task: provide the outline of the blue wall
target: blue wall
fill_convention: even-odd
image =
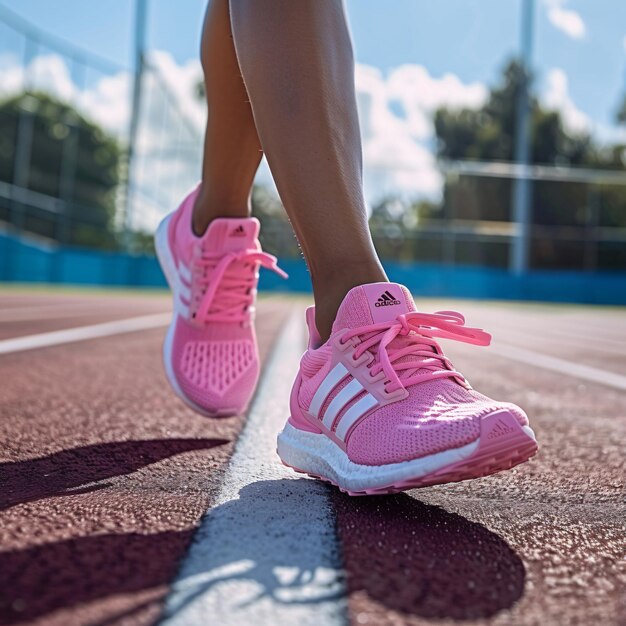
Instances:
[[[478,267],[449,267],[438,265],[386,262],[385,266],[391,280],[403,283],[414,293],[421,296],[528,300],[626,305],[626,273],[594,273],[555,271],[535,271],[521,277],[513,276],[504,270]],[[134,287],[165,287],[166,283],[156,259],[151,256],[114,253],[75,248],[54,247],[0,233],[0,282],[62,283],[78,285]],[[279,265],[290,274],[287,282],[270,272],[262,271],[260,288],[264,290],[287,290],[297,292],[310,292],[310,282],[307,269],[302,260],[283,260]]]
[[[0,233],[0,281],[20,282],[55,283],[100,286],[128,286],[165,287],[166,283],[155,257],[149,256],[99,251],[90,249],[54,247]]]

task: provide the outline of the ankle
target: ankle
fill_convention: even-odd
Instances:
[[[249,200],[245,200],[228,198],[221,198],[213,194],[206,192],[202,187],[195,201],[192,213],[192,231],[197,236],[203,236],[212,220],[218,218],[245,218],[250,216],[251,210]]]
[[[324,275],[314,274],[312,278],[315,301],[315,318],[316,326],[322,340],[326,341],[329,337],[340,305],[348,292],[353,288],[360,285],[376,282],[389,282],[382,267],[376,259],[367,267],[361,262],[353,264],[349,263],[343,263],[334,268],[328,270]]]

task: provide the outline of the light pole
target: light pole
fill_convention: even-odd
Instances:
[[[134,180],[133,171],[135,152],[139,129],[139,123],[143,85],[143,78],[145,67],[145,46],[146,40],[147,0],[136,0],[134,47],[134,77],[129,135],[126,193],[123,224],[125,245],[128,249],[130,229],[132,225],[132,213],[134,198]]]
[[[528,168],[530,157],[531,140],[530,135],[530,105],[529,101],[530,73],[533,38],[534,0],[522,0],[521,39],[521,64],[522,76],[517,95],[516,108],[515,149],[516,174],[514,180],[512,192],[512,201],[513,219],[516,229],[510,251],[509,267],[512,272],[518,275],[525,273],[529,267],[529,256],[531,228],[531,182],[528,176]]]

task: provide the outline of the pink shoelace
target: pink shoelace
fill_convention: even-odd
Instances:
[[[254,297],[254,291],[256,287],[256,269],[260,266],[273,271],[282,277],[287,279],[287,274],[278,267],[276,257],[256,249],[247,249],[215,256],[205,252],[195,260],[194,267],[197,282],[201,290],[201,297],[194,318],[214,322],[242,322],[247,319]]]
[[[445,338],[481,346],[488,346],[491,340],[491,335],[482,329],[466,327],[464,316],[460,313],[453,311],[442,311],[431,314],[415,312],[399,315],[396,319],[387,322],[358,327],[344,332],[341,338],[341,343],[346,343],[350,338],[358,336],[361,340],[354,351],[354,358],[358,359],[363,353],[378,344],[375,360],[371,366],[372,377],[383,370],[389,381],[385,389],[390,393],[398,389],[439,378],[455,378],[465,386],[469,386],[463,375],[456,371],[449,360],[443,353],[435,338]],[[398,337],[407,338],[400,345],[391,343]],[[403,371],[405,376],[399,377]],[[403,359],[410,356],[415,358]]]

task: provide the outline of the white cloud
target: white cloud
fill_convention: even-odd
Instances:
[[[441,194],[442,180],[433,150],[434,134],[432,114],[439,106],[480,108],[489,96],[486,86],[480,83],[465,83],[452,73],[435,78],[421,65],[402,65],[385,74],[373,67],[359,64],[355,76],[363,145],[366,194],[371,203],[384,195],[409,195],[436,198]],[[201,76],[200,64],[194,60],[179,66],[167,52],[153,52],[149,59],[176,102],[176,108],[183,114],[175,113],[162,88],[151,72],[147,72],[142,111],[142,121],[137,153],[135,209],[139,226],[152,229],[164,213],[172,209],[199,177],[202,159],[203,129],[206,117],[205,105],[195,96],[195,87]],[[89,82],[83,90],[77,87],[63,59],[55,55],[38,56],[24,72],[17,57],[0,54],[0,97],[21,92],[27,76],[31,85],[72,103],[88,118],[96,122],[123,141],[127,138],[130,112],[131,76],[126,72],[102,76]],[[562,69],[554,68],[547,75],[541,101],[547,108],[560,111],[567,129],[573,132],[591,132],[592,120],[574,104],[570,94],[567,76]],[[258,175],[264,184],[271,184],[271,176],[265,164]]]
[[[109,132],[120,138],[125,139],[128,129],[130,114],[130,102],[132,83],[130,73],[122,72],[112,76],[104,76],[92,87],[78,93],[75,100],[76,107],[88,118],[96,121]]]
[[[432,149],[434,134],[432,115],[438,107],[479,107],[486,101],[487,88],[481,83],[464,84],[456,75],[447,74],[440,78],[432,77],[424,67],[419,65],[404,65],[394,69],[385,77],[379,69],[364,65],[356,65],[356,86],[363,144],[366,194],[372,200],[385,194],[417,194],[435,198],[441,193],[442,180]]]
[[[199,128],[203,128],[206,118],[206,107],[203,101],[196,97],[196,87],[202,76],[202,71],[200,61],[195,59],[189,60],[182,65],[178,65],[169,53],[162,51],[153,51],[149,54],[148,63],[156,69],[175,98],[182,112],[189,120]]]
[[[81,91],[74,82],[64,59],[56,54],[36,56],[27,67],[23,68],[16,57],[7,55],[0,58],[0,69],[2,73],[0,84],[0,96],[7,97],[21,92],[25,89],[45,92],[61,100],[72,104],[86,117],[100,124],[109,132],[121,138],[125,135],[128,127],[129,111],[130,77],[128,73],[124,72],[109,76],[102,76],[87,88]]]
[[[548,18],[554,27],[560,30],[573,39],[582,39],[586,34],[586,26],[584,21],[579,13],[570,9],[564,8],[568,0],[543,0],[547,7],[547,12]]]
[[[371,202],[385,194],[406,194],[436,197],[441,193],[442,181],[432,149],[434,134],[432,114],[438,107],[480,107],[487,97],[487,88],[481,83],[466,84],[453,74],[434,77],[421,65],[402,65],[385,75],[372,66],[358,65],[356,69],[356,84],[362,130],[366,191]],[[205,105],[195,96],[195,87],[201,76],[200,64],[194,60],[179,66],[167,52],[152,52],[148,59],[175,100],[180,114],[169,104],[162,87],[151,72],[147,72],[142,109],[142,120],[137,152],[135,208],[137,225],[151,229],[165,212],[171,210],[198,178],[201,169],[203,129],[206,117]],[[56,55],[42,55],[34,59],[24,72],[17,57],[0,56],[0,68],[3,78],[0,84],[0,95],[20,93],[27,75],[36,87],[74,104],[80,112],[123,141],[128,137],[132,78],[127,71],[92,79],[83,90],[77,87],[63,59]],[[271,180],[266,167],[261,169],[260,177],[266,185]]]
[[[574,133],[581,133],[590,132],[592,129],[591,121],[588,116],[575,105],[569,93],[568,78],[564,71],[558,68],[553,68],[548,73],[546,77],[546,87],[541,100],[545,107],[551,110],[555,110],[560,112],[566,129]]]
[[[439,78],[433,78],[425,67],[418,65],[402,65],[392,71],[388,79],[390,96],[400,99],[407,110],[420,109],[430,113],[443,106],[455,108],[470,107],[479,107],[484,103],[487,93],[485,86],[481,83],[464,84],[456,75],[448,73]]]

